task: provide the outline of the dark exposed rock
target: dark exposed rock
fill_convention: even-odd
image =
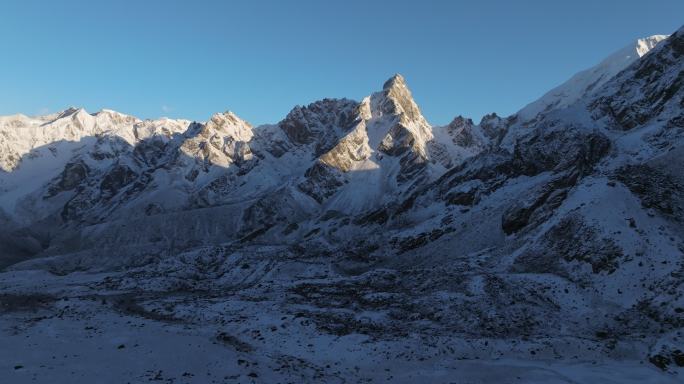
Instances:
[[[573,168],[583,175],[589,173],[597,162],[606,155],[610,147],[610,140],[600,132],[569,126],[554,122],[549,122],[538,127],[531,135],[524,137],[516,143],[514,151],[514,162],[519,168],[521,174],[534,175],[550,170],[559,171]]]
[[[512,122],[512,118],[503,118],[494,113],[486,115],[484,115],[479,124],[481,130],[495,145],[501,142],[507,131],[509,126]]]
[[[452,138],[452,140],[456,145],[467,148],[474,147],[482,147],[486,145],[480,136],[475,133],[475,126],[472,120],[461,116],[457,116],[447,125],[446,130]]]
[[[317,157],[330,150],[336,143],[337,138],[342,134],[349,131],[358,121],[358,102],[346,99],[324,99],[304,107],[296,106],[279,125],[292,142],[299,145],[314,145],[314,156]]]
[[[103,178],[100,187],[105,197],[110,197],[116,194],[123,187],[134,181],[138,175],[129,167],[122,164],[118,164],[111,169]]]
[[[59,214],[63,221],[68,222],[79,220],[83,218],[84,213],[93,207],[97,204],[97,199],[90,195],[91,190],[86,190],[75,196],[66,203]]]
[[[532,222],[541,223],[551,215],[554,209],[558,207],[563,201],[567,195],[568,189],[574,185],[578,178],[578,173],[574,172],[562,174],[551,181],[527,193],[525,198],[516,202],[503,213],[502,218],[502,228],[506,234],[511,234],[518,231],[527,226]]]
[[[677,219],[682,218],[683,208],[681,205],[684,200],[684,186],[680,185],[674,178],[658,169],[642,164],[636,165],[627,165],[617,170],[614,175],[614,178],[626,185],[632,193],[639,197],[643,206],[647,208],[652,208],[664,214]]]
[[[517,258],[512,269],[517,272],[528,272],[566,274],[560,261],[571,262],[576,261],[590,264],[593,273],[612,273],[618,268],[620,259],[624,256],[622,249],[611,239],[603,238],[577,215],[571,215],[564,218],[544,234],[539,244],[532,247],[526,252]]]
[[[241,340],[236,337],[225,332],[219,332],[216,336],[216,340],[222,343],[235,349],[236,351],[245,353],[252,352],[254,348],[249,344]]]
[[[455,167],[448,171],[435,182],[435,190],[443,200],[450,201],[456,195],[464,194],[473,196],[473,201],[477,200],[477,196],[490,193],[500,187],[507,179],[518,175],[518,170],[514,167],[513,158],[508,152],[502,151],[488,151],[467,160],[460,165]]]
[[[171,148],[166,141],[153,138],[148,140],[143,140],[133,148],[133,154],[140,162],[149,166],[159,166],[163,164],[165,160],[168,160],[169,152]]]
[[[452,205],[456,205],[471,206],[475,204],[479,201],[479,184],[474,184],[476,185],[466,183],[466,185],[461,187],[454,190],[449,191],[444,198],[447,204]]]
[[[657,367],[662,370],[665,371],[671,363],[671,361],[669,357],[658,354],[649,357],[649,362],[650,362]]]
[[[303,192],[315,199],[318,203],[322,203],[326,199],[334,194],[340,186],[344,185],[344,182],[340,172],[327,165],[320,162],[317,162],[305,172],[305,179],[298,184],[298,188]]]
[[[649,356],[649,361],[654,365],[664,371],[668,371],[669,368],[673,366],[680,367],[684,367],[684,353],[679,349],[674,349],[669,346],[663,345],[665,346],[661,346],[659,353]]]
[[[52,305],[57,299],[56,297],[44,294],[0,294],[0,313],[6,313],[22,311],[33,311],[46,308]]]
[[[527,225],[531,213],[549,200],[549,207],[557,206],[568,191],[562,192],[556,190],[564,190],[574,185],[579,178],[589,173],[597,162],[607,153],[610,146],[610,140],[600,133],[571,127],[551,127],[548,129],[540,128],[523,138],[516,145],[513,154],[500,150],[487,151],[468,160],[447,172],[436,182],[437,190],[442,199],[453,204],[469,205],[476,202],[481,196],[489,194],[499,188],[509,179],[524,175],[532,176],[549,171],[559,173],[552,182],[533,193],[529,199],[510,208],[502,222],[507,233],[512,233]]]
[[[428,164],[425,158],[416,152],[409,152],[404,155],[399,161],[400,165],[400,171],[397,176],[397,183],[403,183],[409,181],[416,180],[422,172],[424,172]]]
[[[58,183],[49,189],[47,198],[53,196],[60,192],[72,190],[79,186],[83,180],[85,180],[88,175],[89,169],[87,165],[81,161],[67,163],[61,175]]]
[[[380,145],[378,149],[382,152],[392,156],[399,156],[405,153],[416,144],[416,136],[406,127],[400,123],[396,123],[389,131],[387,135]]]
[[[677,349],[672,352],[672,357],[675,364],[679,367],[684,367],[684,354],[681,350]]]
[[[449,232],[454,230],[450,228],[441,229],[443,228],[438,228],[428,232],[422,233],[418,235],[406,238],[400,239],[393,239],[392,242],[398,249],[400,254],[408,251],[414,249],[421,247],[429,243],[438,239]]]
[[[390,212],[390,207],[383,207],[369,213],[354,220],[354,224],[359,225],[367,225],[372,223],[381,224],[385,224],[389,219],[390,215],[389,210]]]
[[[148,216],[156,215],[160,214],[164,212],[164,210],[162,206],[156,203],[149,203],[145,208],[145,214]]]
[[[290,223],[297,222],[303,219],[306,215],[293,197],[288,187],[284,187],[262,197],[248,207],[243,213],[241,229],[239,234],[244,241],[246,237],[254,234],[261,235],[275,225],[281,225],[285,226]]]

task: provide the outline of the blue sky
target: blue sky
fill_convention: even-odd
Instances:
[[[69,106],[82,106],[93,112],[105,107],[145,118],[168,116],[204,121],[215,112],[231,110],[254,124],[277,122],[296,104],[305,104],[324,97],[346,97],[359,100],[379,88],[395,72],[403,74],[429,122],[443,125],[460,113],[478,120],[483,114],[494,111],[504,115],[513,113],[574,73],[589,66],[638,37],[656,34],[669,34],[684,24],[684,0],[551,1],[547,0],[409,1],[307,1],[192,1],[0,0],[0,115],[22,112],[30,115],[61,110]]]

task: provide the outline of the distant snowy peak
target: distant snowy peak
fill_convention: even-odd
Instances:
[[[431,159],[445,167],[450,168],[462,162],[468,158],[476,155],[490,148],[497,146],[506,133],[513,118],[502,118],[495,113],[484,115],[477,126],[471,119],[458,115],[448,125],[433,127],[434,140],[429,143]]]
[[[187,132],[186,138],[181,147],[181,151],[186,155],[207,165],[211,164],[225,168],[234,163],[241,163],[252,158],[252,153],[249,143],[255,135],[251,124],[243,120],[233,113],[229,112],[214,114],[206,124],[198,125],[198,131]]]
[[[25,157],[34,158],[41,155],[37,151],[43,147],[51,146],[51,153],[55,153],[54,144],[71,142],[77,147],[79,142],[88,139],[104,136],[118,137],[132,145],[141,140],[154,136],[170,137],[173,133],[183,133],[191,122],[184,120],[161,119],[155,120],[141,120],[133,116],[106,109],[91,114],[82,108],[71,107],[60,112],[42,116],[30,117],[23,115],[0,117],[0,169],[9,172],[18,167]]]
[[[228,137],[234,141],[250,141],[254,135],[252,125],[239,117],[231,111],[214,114],[206,124],[203,131],[206,134],[219,134]]]
[[[642,57],[655,47],[658,44],[669,37],[668,35],[654,35],[649,37],[638,39],[636,43],[636,52],[639,57]]]
[[[564,83],[548,92],[539,99],[529,104],[516,114],[522,122],[534,119],[540,114],[544,114],[552,110],[566,108],[581,99],[592,94],[604,84],[630,65],[645,55],[661,42],[666,39],[668,35],[656,35],[640,39],[609,56],[596,66],[580,72]]]

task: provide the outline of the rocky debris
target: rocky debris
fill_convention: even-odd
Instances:
[[[535,292],[536,287],[511,282],[492,276],[467,275],[462,271],[446,268],[414,269],[397,271],[376,270],[351,278],[340,279],[327,283],[316,282],[296,284],[292,289],[291,303],[313,305],[317,308],[304,307],[294,315],[312,320],[321,331],[341,336],[356,333],[366,334],[379,339],[396,339],[416,331],[437,334],[444,331],[466,335],[483,335],[494,338],[526,337],[544,329],[547,319],[556,317],[559,307],[542,294]],[[476,281],[483,286],[475,292],[471,291],[470,285]]]
[[[609,274],[615,272],[624,256],[622,248],[612,240],[601,236],[578,215],[571,215],[559,220],[561,221],[543,234],[539,243],[531,247],[515,260],[512,270],[516,272],[533,273],[554,273],[570,279],[577,279],[581,274],[571,272],[564,263],[580,262],[590,264],[593,274],[605,273]]]
[[[29,311],[34,311],[47,308],[53,305],[53,303],[59,299],[49,294],[16,294],[2,293],[0,296],[0,313],[20,312]]]
[[[659,150],[673,150],[677,148],[677,144],[684,136],[684,114],[670,118],[666,123],[651,133],[644,134],[644,139],[655,148]]]
[[[515,202],[502,214],[502,228],[505,233],[509,235],[529,226],[534,227],[542,223],[550,217],[553,213],[554,209],[561,205],[567,196],[570,188],[575,185],[579,175],[575,172],[566,172],[561,174],[554,179],[530,191],[521,199]]]
[[[669,349],[663,348],[659,353],[649,356],[649,362],[664,371],[667,371],[670,366],[673,365],[679,367],[684,367],[684,352],[678,349],[671,350]]]
[[[247,353],[252,352],[254,348],[249,344],[241,340],[234,336],[222,331],[216,335],[216,339],[220,342],[226,345],[231,347],[240,352]]]
[[[176,323],[182,320],[171,314],[161,312],[154,308],[150,309],[145,307],[145,301],[155,297],[141,297],[131,294],[124,294],[109,298],[113,302],[112,306],[115,310],[128,315],[134,316],[156,321],[171,323]]]
[[[646,208],[652,208],[676,220],[680,220],[684,213],[682,204],[684,204],[684,186],[680,185],[672,176],[660,170],[644,164],[638,164],[636,165],[627,165],[616,170],[613,177],[622,183],[641,200],[642,206]]]

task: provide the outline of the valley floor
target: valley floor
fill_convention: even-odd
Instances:
[[[224,296],[212,293],[157,293],[103,289],[102,282],[120,278],[116,275],[76,273],[59,277],[42,271],[15,271],[0,274],[0,368],[5,383],[126,383],[151,382],[174,383],[417,383],[681,383],[681,373],[664,373],[647,361],[604,359],[596,354],[565,356],[563,351],[527,350],[528,342],[523,340],[496,341],[466,340],[432,332],[421,332],[379,337],[353,333],[341,335],[323,331],[306,317],[283,307],[285,291],[234,292]],[[506,343],[511,353],[504,352]]]

